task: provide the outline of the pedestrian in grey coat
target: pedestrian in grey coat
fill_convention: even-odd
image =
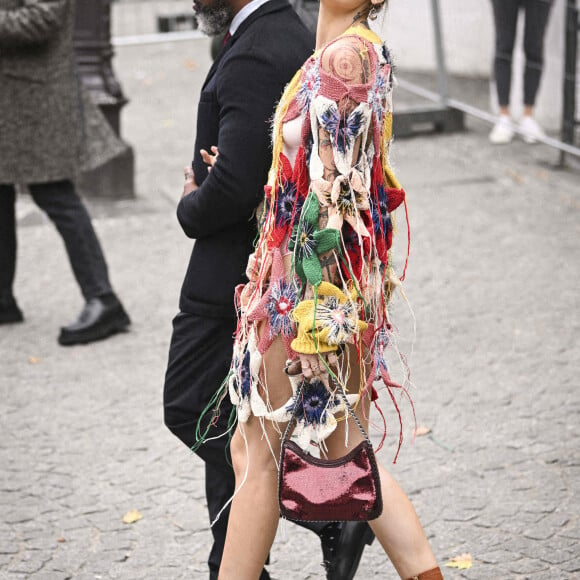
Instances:
[[[61,329],[59,341],[62,345],[93,342],[127,328],[131,322],[112,289],[103,253],[86,208],[76,193],[74,183],[81,170],[92,169],[116,156],[126,147],[116,136],[101,113],[84,90],[76,73],[73,43],[74,15],[74,0],[0,0],[0,324],[23,321],[23,317],[13,295],[16,259],[15,184],[27,185],[33,199],[55,224],[64,241],[73,272],[85,299],[86,303],[77,321]]]

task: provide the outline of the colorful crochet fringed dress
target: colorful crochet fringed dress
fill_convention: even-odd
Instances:
[[[364,26],[354,26],[313,54],[286,88],[275,114],[273,129],[273,161],[260,214],[260,235],[246,272],[250,282],[236,290],[239,318],[227,390],[235,407],[237,421],[243,424],[252,415],[262,421],[287,422],[298,405],[294,438],[304,450],[314,443],[324,452],[324,441],[336,428],[338,421],[345,419],[346,411],[339,389],[345,387],[354,364],[360,367],[358,393],[350,389],[348,400],[354,406],[366,394],[378,405],[374,382],[380,381],[398,410],[397,401],[407,394],[405,385],[394,384],[389,375],[384,350],[393,345],[393,327],[389,319],[388,304],[401,279],[394,272],[391,261],[392,213],[403,203],[406,213],[405,193],[387,164],[392,122],[392,76],[389,54],[379,38]],[[331,380],[304,379],[303,374],[289,375],[292,394],[284,405],[273,408],[268,397],[267,354],[274,344],[283,345],[289,366],[302,354],[318,356],[321,367],[327,369]],[[335,352],[338,365],[330,368],[328,355]],[[212,404],[226,394],[226,383]],[[299,400],[296,394],[300,383],[304,388]]]

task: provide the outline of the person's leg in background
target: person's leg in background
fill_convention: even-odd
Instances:
[[[86,343],[101,339],[126,329],[130,323],[129,318],[111,287],[106,262],[98,239],[85,205],[77,194],[71,181],[62,181],[29,185],[29,190],[35,202],[49,217],[53,221],[63,240],[72,269],[86,303],[77,321],[61,330],[58,342],[63,345]]]
[[[525,0],[525,15],[524,48],[526,60],[524,76],[524,116],[519,127],[524,133],[524,140],[528,143],[535,143],[537,139],[544,136],[544,132],[537,122],[533,117],[535,102],[543,70],[544,56],[544,39],[553,0]]]
[[[0,324],[14,323],[23,321],[23,316],[15,300],[13,293],[13,288],[16,266],[17,243],[15,209],[16,195],[14,185],[0,185]]]
[[[509,110],[510,98],[513,52],[517,26],[520,0],[492,0],[495,31],[495,43],[494,74],[500,112],[500,117],[489,136],[490,141],[494,144],[503,144],[511,142],[514,132]]]

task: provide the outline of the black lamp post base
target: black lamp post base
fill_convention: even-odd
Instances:
[[[135,165],[133,148],[128,145],[125,150],[108,162],[90,171],[83,173],[78,182],[79,193],[84,196],[95,198],[128,199],[135,197],[134,180],[134,165]]]

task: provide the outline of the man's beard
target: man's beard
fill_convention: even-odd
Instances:
[[[198,0],[194,0],[194,7],[199,24],[200,30],[208,36],[215,36],[224,33],[227,29],[233,18],[233,12],[229,4],[228,0],[215,0],[210,6],[205,6]]]

